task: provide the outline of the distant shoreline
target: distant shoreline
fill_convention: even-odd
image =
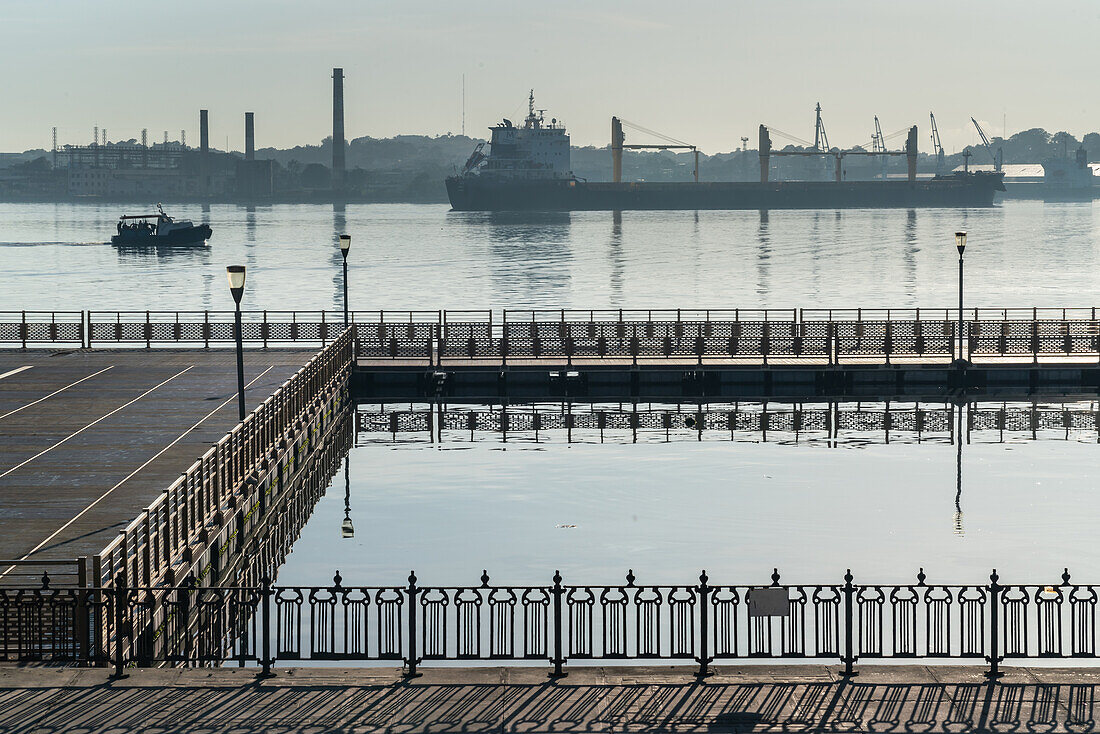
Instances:
[[[244,199],[231,197],[209,198],[187,197],[165,197],[161,194],[151,194],[147,196],[109,197],[77,196],[56,197],[40,196],[15,197],[11,196],[0,196],[0,204],[112,204],[149,207],[151,201],[159,200],[176,204],[226,204],[242,206],[266,206],[283,204],[450,204],[445,194],[439,198],[432,197],[408,198],[382,198],[362,196],[348,196],[337,198],[326,192],[315,196],[281,196],[258,199]]]

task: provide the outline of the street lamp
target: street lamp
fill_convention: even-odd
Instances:
[[[349,459],[345,456],[345,516],[342,525],[341,533],[343,538],[352,538],[354,535],[354,529],[350,513],[350,490],[349,467]]]
[[[239,414],[240,422],[245,420],[245,393],[243,359],[243,348],[242,317],[240,305],[244,288],[246,271],[245,266],[237,265],[227,267],[227,275],[231,292],[235,302],[235,313],[234,336],[236,344]]]
[[[348,300],[348,270],[347,259],[351,243],[351,235],[344,234],[339,236],[339,245],[343,259],[343,298],[344,324],[346,328],[349,323]]]
[[[957,231],[955,234],[955,241],[959,256],[959,311],[958,315],[959,333],[959,349],[958,358],[959,366],[965,366],[966,361],[963,355],[964,338],[963,333],[963,273],[964,263],[963,256],[966,245],[967,234],[966,231]]]

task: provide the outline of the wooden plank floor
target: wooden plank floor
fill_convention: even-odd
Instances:
[[[66,559],[95,554],[195,460],[237,422],[235,353],[231,350],[154,350],[0,351],[0,559]],[[313,356],[315,349],[246,350],[245,372],[247,407],[252,410]]]

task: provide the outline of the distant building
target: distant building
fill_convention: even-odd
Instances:
[[[1024,182],[1041,183],[1044,175],[1042,163],[1024,163],[1022,164],[1003,164],[1001,169],[1005,174],[1005,182]],[[992,172],[995,167],[991,164],[972,164],[967,168],[972,172]],[[967,169],[964,165],[954,167],[953,172],[961,172]]]

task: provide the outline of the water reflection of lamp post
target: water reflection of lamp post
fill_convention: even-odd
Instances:
[[[964,535],[963,522],[963,513],[961,509],[962,478],[963,411],[964,407],[961,402],[958,406],[958,411],[956,435],[957,450],[956,473],[956,489],[954,523],[954,532],[958,535]]]
[[[238,387],[239,419],[244,422],[245,416],[245,389],[244,380],[243,355],[242,315],[240,305],[244,289],[246,270],[244,265],[227,266],[227,275],[231,292],[235,302],[234,336],[236,344],[236,352]]]
[[[344,322],[346,328],[349,322],[348,299],[348,270],[347,259],[351,243],[351,235],[343,234],[339,236],[339,245],[343,259],[343,300]]]
[[[958,315],[959,333],[959,348],[957,364],[961,367],[966,366],[967,362],[963,355],[964,340],[963,331],[963,283],[964,261],[963,256],[966,245],[967,234],[966,231],[957,231],[955,234],[955,241],[959,256],[959,311]]]
[[[342,538],[352,538],[354,535],[354,529],[352,520],[350,516],[350,489],[349,466],[349,459],[345,457],[345,516],[342,525]]]

